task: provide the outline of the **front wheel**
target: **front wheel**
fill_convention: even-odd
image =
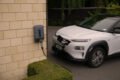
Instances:
[[[105,50],[103,48],[98,47],[94,48],[90,53],[87,54],[90,54],[86,57],[88,57],[87,61],[89,66],[92,67],[96,68],[97,67],[101,66],[103,64],[105,56]]]

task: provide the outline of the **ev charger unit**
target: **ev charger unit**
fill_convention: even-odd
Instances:
[[[34,39],[35,43],[40,43],[40,45],[44,55],[46,56],[46,53],[45,55],[43,46],[44,34],[44,26],[42,25],[35,25],[34,28]]]

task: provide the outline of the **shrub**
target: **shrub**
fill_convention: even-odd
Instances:
[[[107,13],[115,15],[120,15],[120,5],[117,3],[110,2],[112,3],[108,4],[106,10],[107,8]]]
[[[28,66],[28,74],[27,72],[28,78],[23,79],[25,80],[72,80],[72,76],[71,72],[70,72],[67,70],[58,65],[52,63],[47,60],[43,60],[45,61],[41,61],[33,63]]]

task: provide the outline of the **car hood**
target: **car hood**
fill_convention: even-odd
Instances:
[[[61,29],[57,31],[56,35],[59,35],[65,38],[72,39],[87,39],[98,38],[99,37],[100,39],[100,35],[102,38],[104,34],[105,36],[105,33],[107,34],[109,33],[103,32],[97,31],[89,29],[84,28],[74,25],[72,26],[70,26],[62,28]]]

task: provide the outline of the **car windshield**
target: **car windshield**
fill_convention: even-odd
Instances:
[[[106,18],[106,19],[99,21],[92,27],[91,28],[91,29],[101,31],[108,31],[108,30],[112,25],[113,27],[113,24],[117,21],[113,19]]]
[[[113,20],[106,17],[113,17],[118,16],[120,15],[116,15],[104,14],[97,14],[99,15],[95,15],[91,17],[86,18],[86,19],[81,22],[75,25],[77,25],[81,27],[87,28],[95,30],[103,31],[107,31],[109,27],[110,28],[112,25],[113,24],[117,21],[115,20]]]
[[[90,28],[98,21],[100,20],[98,19],[94,18],[96,17],[91,17],[89,18],[88,18],[84,20],[81,22],[79,23],[81,24],[77,24],[78,26],[86,28]]]

